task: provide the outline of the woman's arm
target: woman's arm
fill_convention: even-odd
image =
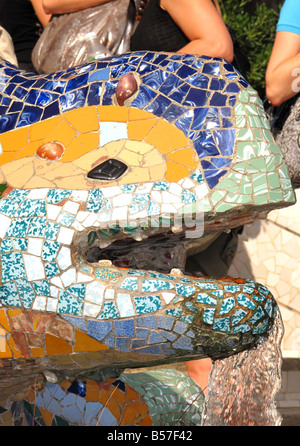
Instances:
[[[276,35],[272,51],[266,73],[266,96],[273,105],[277,106],[286,100],[292,97],[299,92],[300,86],[300,35],[292,32],[282,31],[278,31]]]
[[[52,15],[45,12],[42,4],[42,0],[30,0],[35,12],[35,13],[39,20],[41,25],[44,27],[46,26],[49,21]]]
[[[48,14],[60,14],[72,12],[77,11],[102,4],[112,0],[42,0],[44,11]]]
[[[211,0],[161,0],[161,7],[166,10],[190,41],[185,47],[181,48],[179,52],[217,57],[222,57],[231,62],[234,55],[232,39],[222,18],[213,4]]]

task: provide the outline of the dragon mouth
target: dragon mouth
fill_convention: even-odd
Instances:
[[[112,265],[117,268],[127,268],[137,270],[150,270],[167,274],[175,269],[182,274],[188,274],[186,271],[186,260],[188,256],[205,249],[220,234],[217,232],[205,235],[200,238],[191,238],[187,237],[186,232],[183,228],[163,228],[156,232],[148,228],[140,226],[131,230],[131,234],[126,233],[120,226],[114,226],[107,229],[94,229],[83,235],[75,241],[77,260],[92,264]],[[200,274],[195,273],[195,276]]]

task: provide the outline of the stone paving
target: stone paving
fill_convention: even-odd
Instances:
[[[298,200],[296,204],[288,208],[271,211],[268,216],[266,221],[258,221],[245,226],[244,230],[239,242],[238,252],[228,273],[234,277],[244,277],[251,278],[265,285],[273,294],[279,305],[284,323],[285,331],[282,343],[283,362],[282,371],[282,386],[277,398],[279,410],[283,417],[282,426],[287,425],[291,426],[300,425],[300,295],[299,291],[300,285],[300,265],[299,261],[300,243],[300,193],[299,188],[296,193]]]

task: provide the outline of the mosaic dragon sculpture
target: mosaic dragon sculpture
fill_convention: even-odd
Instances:
[[[122,374],[123,369],[156,365],[207,357],[217,359],[251,348],[271,331],[277,307],[275,300],[265,287],[252,281],[228,278],[190,277],[182,274],[186,253],[204,248],[222,232],[263,217],[272,209],[294,204],[295,198],[284,160],[272,137],[262,104],[256,93],[235,68],[225,60],[166,53],[141,52],[123,54],[48,75],[38,75],[22,71],[2,60],[0,70],[0,184],[2,196],[0,202],[0,423],[55,425],[61,424],[136,425],[171,424],[180,418],[182,424],[200,424],[203,399],[196,384],[187,376],[171,368],[146,373]]]

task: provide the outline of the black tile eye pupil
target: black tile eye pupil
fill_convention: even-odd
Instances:
[[[121,177],[128,167],[127,165],[120,161],[112,158],[105,161],[91,170],[86,176],[91,179],[104,180],[108,181],[109,180],[115,180]]]

